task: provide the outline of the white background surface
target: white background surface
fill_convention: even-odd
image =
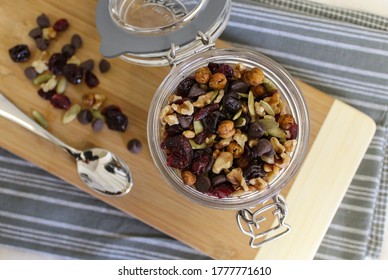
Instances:
[[[388,17],[388,0],[351,0],[353,1],[345,0],[316,0],[314,1],[335,6],[341,7],[373,13],[383,16]],[[23,259],[37,259],[41,260],[50,259],[60,259],[60,257],[52,255],[33,252],[6,246],[0,246],[0,259],[10,259],[14,260]],[[385,230],[385,235],[383,249],[381,254],[380,259],[388,260],[388,223],[386,223]],[[388,214],[388,208],[387,211]]]

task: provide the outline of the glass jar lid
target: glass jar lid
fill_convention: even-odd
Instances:
[[[178,60],[185,58],[204,49],[204,45],[210,45],[222,32],[226,27],[231,8],[231,0],[219,0],[215,1],[205,0],[114,0],[108,1],[100,0],[97,6],[96,15],[96,25],[101,37],[100,52],[107,57],[114,57],[118,56],[132,63],[148,66],[162,66],[174,63]]]

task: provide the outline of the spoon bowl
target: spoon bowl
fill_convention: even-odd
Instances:
[[[55,144],[63,149],[76,159],[77,169],[79,175],[82,181],[90,188],[98,193],[109,196],[121,196],[126,194],[131,190],[133,183],[129,167],[123,160],[114,154],[106,150],[99,148],[92,148],[84,151],[80,151],[66,144],[54,136],[25,114],[10,101],[4,95],[0,93],[0,115],[15,123],[20,125],[41,137]]]

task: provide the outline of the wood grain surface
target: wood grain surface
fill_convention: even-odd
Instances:
[[[99,195],[89,190],[78,177],[73,159],[57,147],[4,119],[0,119],[0,146],[54,174],[90,194],[199,250],[216,259],[295,259],[312,259],[327,229],[374,132],[374,124],[367,116],[301,82],[297,82],[306,99],[310,111],[311,125],[310,151],[305,163],[293,183],[284,188],[282,194],[286,196],[289,206],[289,220],[293,227],[291,234],[260,249],[253,249],[248,246],[249,239],[239,231],[235,218],[236,212],[210,209],[190,202],[173,191],[165,182],[153,164],[147,145],[146,126],[148,110],[153,94],[170,68],[148,68],[129,64],[117,58],[110,60],[112,66],[109,72],[102,74],[95,70],[100,80],[100,85],[91,91],[85,84],[68,86],[66,93],[73,102],[79,102],[83,93],[92,92],[108,95],[107,104],[118,104],[129,117],[129,126],[125,133],[111,131],[106,128],[96,134],[90,126],[81,125],[76,121],[64,126],[61,121],[64,112],[56,109],[37,95],[37,87],[25,78],[23,71],[33,61],[33,57],[26,63],[12,63],[7,50],[16,44],[25,43],[29,45],[33,55],[37,57],[39,53],[28,33],[36,24],[35,18],[44,11],[53,22],[59,18],[68,18],[71,27],[52,41],[49,49],[51,53],[59,51],[75,32],[80,34],[85,42],[75,55],[82,61],[91,58],[97,62],[102,58],[99,52],[99,36],[95,28],[95,13],[96,1],[89,0],[35,1],[2,1],[0,8],[0,91],[29,116],[33,110],[38,110],[49,119],[49,131],[62,140],[78,149],[98,146],[108,149],[122,157],[130,166],[134,180],[134,187],[129,195],[118,198],[111,198]],[[143,144],[142,153],[135,155],[126,150],[126,142],[132,138],[139,138]],[[357,138],[351,139],[352,145],[349,138],[354,122],[359,124]],[[335,176],[328,176],[329,169],[336,169]]]

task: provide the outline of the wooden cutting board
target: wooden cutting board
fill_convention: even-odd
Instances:
[[[118,198],[110,198],[98,195],[87,188],[78,177],[73,159],[57,147],[4,119],[0,118],[0,146],[39,166],[90,194],[199,250],[216,259],[312,259],[331,221],[375,131],[374,121],[362,113],[301,82],[297,82],[306,99],[310,111],[311,123],[311,137],[309,154],[294,181],[282,191],[288,203],[289,211],[287,222],[292,225],[291,233],[259,249],[253,249],[248,246],[249,238],[240,232],[236,223],[236,211],[215,210],[196,205],[174,192],[164,181],[154,165],[147,147],[146,124],[148,109],[154,92],[168,72],[168,68],[147,68],[129,64],[117,58],[111,60],[112,68],[108,73],[101,74],[96,70],[101,85],[91,91],[83,84],[76,86],[69,85],[65,93],[75,102],[79,102],[82,95],[88,92],[102,93],[108,96],[107,104],[119,104],[129,118],[129,127],[125,133],[111,131],[106,128],[96,134],[89,126],[83,126],[76,121],[65,126],[61,121],[64,112],[53,108],[49,103],[38,96],[36,87],[24,77],[23,70],[34,60],[21,64],[13,63],[8,55],[8,48],[20,43],[27,43],[36,57],[38,53],[28,33],[36,25],[35,18],[44,11],[53,21],[59,18],[68,18],[71,27],[54,40],[49,48],[51,52],[59,51],[64,44],[70,41],[72,34],[77,33],[83,37],[84,45],[75,55],[82,61],[91,58],[98,62],[101,57],[99,53],[99,38],[95,26],[95,13],[96,1],[91,0],[77,1],[29,1],[15,0],[1,2],[0,11],[0,91],[30,116],[33,109],[43,113],[49,121],[49,131],[65,142],[79,149],[98,146],[108,149],[122,157],[130,166],[134,180],[134,189],[129,195]],[[127,151],[126,143],[130,138],[139,138],[143,144],[143,151],[138,156]]]

